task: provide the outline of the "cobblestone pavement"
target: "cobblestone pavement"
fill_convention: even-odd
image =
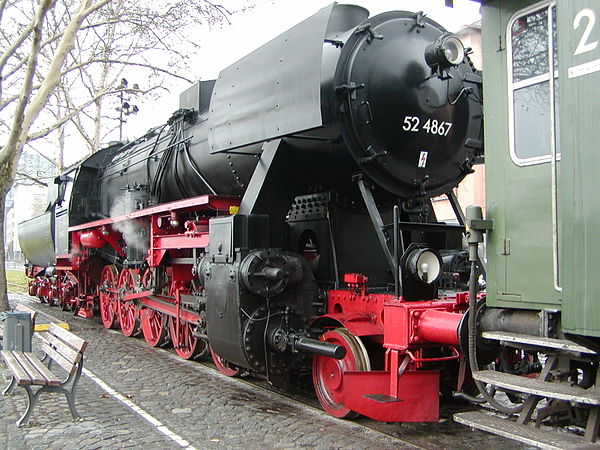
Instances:
[[[323,412],[270,391],[253,386],[243,380],[227,378],[208,366],[182,360],[172,351],[151,348],[141,339],[128,338],[117,332],[104,329],[97,319],[81,319],[45,305],[27,303],[30,307],[68,322],[73,332],[90,342],[85,354],[85,372],[80,381],[76,398],[77,407],[84,420],[73,422],[63,394],[43,394],[33,413],[30,426],[20,429],[14,424],[26,408],[26,394],[22,388],[15,388],[14,395],[0,398],[0,448],[19,449],[132,448],[159,449],[179,448],[187,446],[198,448],[294,449],[299,448],[333,449],[340,448],[437,448],[515,448],[514,442],[457,426],[448,420],[438,424],[402,424],[386,425],[395,431],[383,433],[369,428],[371,421],[364,419],[358,423],[336,420]],[[9,375],[5,365],[0,363],[0,376],[8,383]],[[31,297],[13,294],[12,301],[31,302]]]

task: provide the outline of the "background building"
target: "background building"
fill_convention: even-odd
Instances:
[[[44,212],[47,206],[47,185],[51,183],[56,175],[56,165],[49,159],[28,148],[21,157],[14,186],[7,195],[5,207],[5,247],[6,261],[8,265],[19,266],[24,262],[18,240],[18,224]]]
[[[476,165],[474,168],[475,172],[467,176],[461,184],[454,191],[463,209],[470,205],[479,205],[484,207],[485,203],[485,173],[483,165]],[[481,22],[479,21],[474,24],[462,27],[459,31],[455,33],[461,40],[465,47],[470,47],[473,52],[469,55],[475,67],[479,70],[483,70],[483,65],[481,47]],[[451,221],[455,220],[455,215],[446,197],[442,196],[432,199],[438,220],[445,221]]]

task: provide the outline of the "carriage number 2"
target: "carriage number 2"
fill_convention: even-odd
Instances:
[[[575,17],[573,23],[573,29],[578,29],[582,25],[582,21],[585,17],[587,20],[587,24],[585,28],[581,38],[575,50],[574,55],[578,55],[595,49],[598,45],[598,41],[589,42],[589,38],[592,31],[595,25],[596,19],[594,12],[590,9],[587,8],[580,11]]]
[[[414,116],[405,116],[403,125],[402,129],[405,131],[418,132],[422,130],[429,134],[434,134],[442,136],[447,136],[451,129],[453,124],[449,122],[441,121],[434,119],[429,119],[421,126],[419,117]]]

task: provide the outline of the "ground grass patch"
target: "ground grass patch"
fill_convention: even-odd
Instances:
[[[26,293],[27,291],[28,280],[23,270],[6,269],[7,281],[8,285],[7,288],[9,292],[20,293]]]

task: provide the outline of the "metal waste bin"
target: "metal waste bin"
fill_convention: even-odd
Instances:
[[[5,313],[4,335],[3,344],[4,350],[12,351],[32,352],[32,331],[31,314],[27,312],[17,311]]]

